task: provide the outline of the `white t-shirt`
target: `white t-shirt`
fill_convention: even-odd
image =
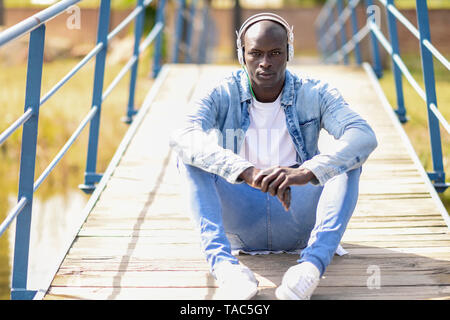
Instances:
[[[245,136],[239,155],[251,163],[258,169],[264,169],[278,165],[283,166],[290,166],[296,164],[296,153],[294,145],[286,126],[286,119],[284,111],[281,105],[281,93],[274,102],[266,103],[260,102],[252,97],[252,103],[249,107],[250,124]]]

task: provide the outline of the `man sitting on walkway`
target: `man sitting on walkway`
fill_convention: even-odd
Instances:
[[[227,292],[230,299],[249,299],[257,293],[258,282],[251,270],[241,264],[231,251],[238,250],[246,252],[301,252],[298,264],[289,268],[276,292],[278,299],[309,299],[337,249],[357,201],[361,166],[377,145],[375,134],[365,120],[352,111],[336,89],[321,81],[297,76],[286,69],[287,61],[293,58],[293,30],[282,17],[265,12],[251,17],[242,26],[237,37],[238,57],[244,69],[235,72],[193,104],[186,117],[186,125],[174,132],[171,138],[171,146],[178,155],[178,168],[185,179],[192,216],[200,232],[202,249],[222,292]],[[323,128],[335,137],[336,149],[330,153],[320,154],[318,148],[319,131]]]

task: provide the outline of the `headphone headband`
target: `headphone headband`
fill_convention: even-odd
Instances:
[[[244,66],[243,48],[241,39],[242,35],[251,24],[264,20],[268,20],[276,22],[282,25],[285,29],[287,33],[288,39],[288,61],[292,59],[294,55],[294,51],[293,40],[294,42],[293,26],[289,26],[286,20],[279,16],[275,14],[271,13],[258,13],[248,18],[242,25],[239,31],[240,32],[236,31],[237,38],[236,42],[237,46],[237,52],[239,63]]]

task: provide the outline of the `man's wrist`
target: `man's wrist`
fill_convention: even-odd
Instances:
[[[305,181],[308,182],[312,180],[317,179],[313,172],[309,169],[300,167],[296,170],[299,170],[300,172],[300,177],[301,175],[303,182],[302,180],[303,184]]]
[[[249,167],[242,172],[238,177],[240,179],[247,183],[248,183],[252,180],[254,173],[254,171],[255,167],[251,166],[253,167]]]

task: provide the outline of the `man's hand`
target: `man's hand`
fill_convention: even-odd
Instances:
[[[313,173],[309,170],[304,168],[294,168],[277,166],[259,171],[253,182],[256,185],[264,192],[268,192],[273,196],[277,196],[283,205],[286,211],[290,208],[290,199],[291,195],[289,186],[294,185],[305,185],[315,177]]]
[[[250,167],[245,170],[239,175],[239,179],[241,179],[245,182],[251,186],[255,188],[260,189],[259,186],[254,184],[255,179],[258,174],[261,170],[254,167]]]
[[[242,172],[239,177],[252,187],[259,189],[264,192],[269,192],[273,196],[277,195],[286,211],[290,208],[291,194],[290,185],[302,185],[307,183],[314,178],[314,174],[310,170],[302,168],[292,168],[278,166],[262,170],[251,167]]]

